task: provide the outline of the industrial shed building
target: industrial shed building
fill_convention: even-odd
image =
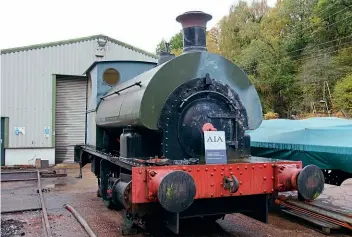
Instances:
[[[123,60],[157,62],[156,56],[127,44],[103,35],[96,35],[88,37],[25,47],[1,50],[1,165],[34,165],[36,159],[49,160],[49,164],[73,161],[73,145],[85,142],[86,132],[86,106],[88,78],[83,72],[96,61],[111,60]]]

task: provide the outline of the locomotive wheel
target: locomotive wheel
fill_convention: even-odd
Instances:
[[[98,179],[98,184],[97,197],[101,198],[101,192],[100,188],[101,190],[100,179],[98,176],[97,181]]]
[[[132,215],[125,210],[123,210],[123,217],[124,223],[121,229],[121,235],[125,236],[128,235],[133,235],[138,233],[136,226],[134,223],[134,221]]]
[[[110,200],[103,200],[105,205],[108,209],[114,209],[114,206],[112,201]]]
[[[110,197],[106,195],[101,195],[105,205],[108,209],[115,209],[116,206],[115,205],[112,201]],[[105,192],[106,193],[108,192],[106,191],[110,189],[110,188],[109,186],[108,188],[104,190]],[[103,190],[100,189],[100,192],[102,192]]]
[[[110,175],[109,163],[107,161],[103,160],[101,160],[100,169],[100,185],[99,189],[102,200],[103,198],[104,203],[109,209],[113,209],[113,202],[112,202],[110,197],[107,194],[107,192],[109,188],[108,180]]]

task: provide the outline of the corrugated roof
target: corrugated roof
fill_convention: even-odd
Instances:
[[[92,40],[98,39],[100,37],[106,37],[108,41],[119,45],[135,51],[149,56],[157,59],[158,58],[156,55],[128,44],[123,42],[101,34],[97,35],[95,35],[84,37],[66,40],[52,42],[40,44],[37,44],[28,46],[5,49],[1,49],[1,54],[3,54],[17,52],[30,50],[43,48],[56,46],[75,43]]]

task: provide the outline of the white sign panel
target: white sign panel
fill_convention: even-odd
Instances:
[[[16,135],[20,135],[20,134],[24,135],[25,133],[25,127],[14,127],[14,132]]]
[[[49,137],[50,133],[50,127],[44,127],[44,135],[47,139]]]
[[[207,164],[226,164],[227,162],[226,146],[225,133],[224,131],[206,131],[204,132],[205,152],[205,159]]]

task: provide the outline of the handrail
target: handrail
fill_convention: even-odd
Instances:
[[[137,86],[142,87],[141,82],[140,80],[139,82],[137,82],[133,84],[119,90],[114,92],[114,93],[106,95],[100,98],[100,99],[105,100],[103,99],[112,95],[117,94],[119,95],[120,93],[121,92],[134,86]]]

